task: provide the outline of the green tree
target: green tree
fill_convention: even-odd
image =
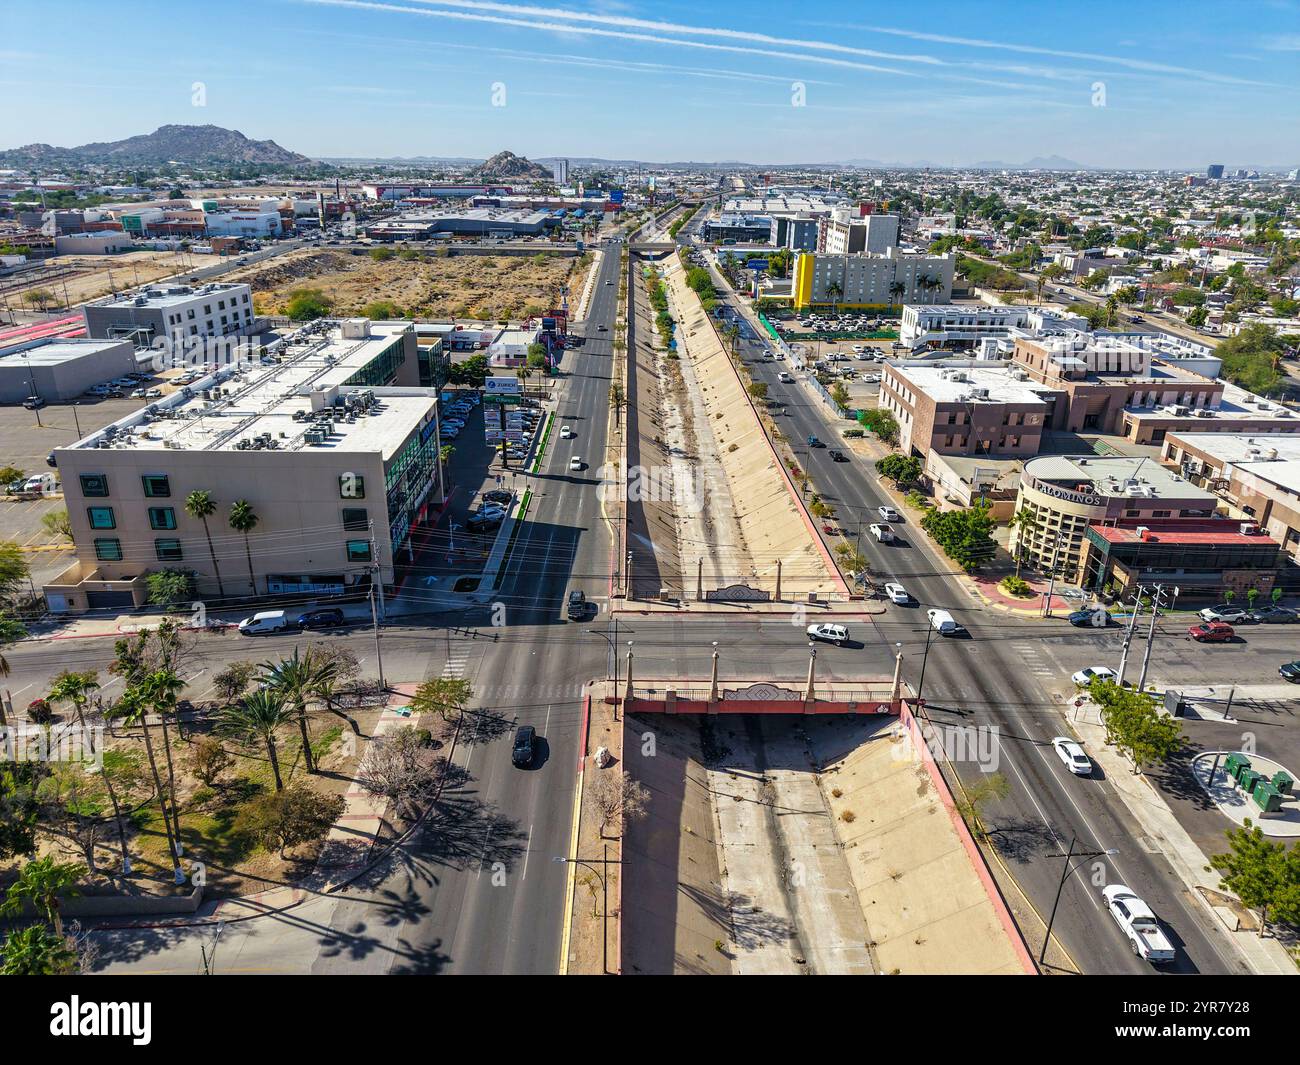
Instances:
[[[4,648],[26,637],[28,633],[24,626],[15,618],[0,611],[0,677],[7,677],[10,673],[10,665],[2,652]],[[0,727],[6,724],[3,709],[0,705]]]
[[[0,488],[14,484],[25,480],[26,476],[25,470],[11,465],[4,465],[0,470]]]
[[[193,490],[186,496],[184,503],[184,509],[189,516],[202,521],[209,548],[220,597],[225,598],[224,588],[210,531],[208,519],[216,510],[216,503],[210,492],[203,490]]]
[[[365,305],[361,311],[362,315],[374,321],[386,321],[400,319],[404,317],[402,310],[399,306],[390,300],[375,300]]]
[[[895,445],[899,437],[899,427],[894,415],[889,411],[883,408],[873,408],[859,411],[858,420],[863,427],[888,444]]]
[[[995,549],[992,533],[994,524],[988,508],[975,506],[966,509],[942,511],[931,507],[921,520],[921,526],[956,564],[969,574],[992,560]]]
[[[979,777],[978,781],[961,789],[961,794],[956,797],[954,804],[958,812],[976,837],[986,839],[990,835],[982,819],[982,810],[989,801],[1004,799],[1010,793],[1010,786],[1004,775],[996,772]]]
[[[243,694],[257,672],[257,666],[249,661],[235,661],[213,676],[213,686],[218,698],[224,703],[231,703]]]
[[[766,399],[768,392],[768,386],[766,382],[754,381],[747,385],[747,391],[751,397],[761,401]]]
[[[1286,352],[1286,344],[1269,325],[1257,323],[1246,327],[1234,336],[1224,340],[1216,348],[1215,355],[1223,361],[1223,375],[1239,386],[1262,395],[1279,395],[1286,391],[1286,376],[1280,369],[1280,361]]]
[[[1246,906],[1259,911],[1259,937],[1264,937],[1271,914],[1288,924],[1300,920],[1300,859],[1295,848],[1287,849],[1283,843],[1270,841],[1250,819],[1245,819],[1243,826],[1225,831],[1230,850],[1211,858],[1211,866],[1221,874],[1221,888],[1235,893]]]
[[[12,541],[0,541],[0,600],[12,601],[29,581],[29,567],[24,553],[19,545]]]
[[[67,940],[40,923],[9,931],[0,949],[0,975],[13,976],[40,976],[69,974],[76,970],[77,956],[67,944]]]
[[[286,305],[286,313],[289,318],[296,321],[306,321],[327,316],[332,308],[332,301],[322,290],[313,288],[300,288],[290,291]]]
[[[627,398],[623,386],[617,383],[610,385],[609,396],[610,407],[615,412],[615,420],[616,428],[620,423],[620,413],[627,404]]]
[[[145,579],[149,590],[149,603],[166,609],[172,609],[192,600],[194,592],[194,578],[192,572],[170,568],[149,573]]]
[[[247,500],[239,499],[232,504],[228,517],[228,524],[236,531],[242,533],[245,541],[246,556],[250,580],[251,595],[257,596],[257,587],[251,555],[251,547],[249,537],[250,532],[259,524],[260,518],[254,511],[251,504]]]
[[[47,696],[49,701],[55,703],[65,702],[71,705],[83,734],[86,738],[91,758],[95,757],[93,734],[87,725],[84,711],[91,698],[100,688],[95,671],[63,671],[54,678]],[[104,766],[101,774],[113,811],[115,825],[117,829],[124,875],[130,866],[125,829],[120,806],[113,780],[113,774]],[[93,865],[93,847],[88,856],[88,864]]]
[[[894,453],[886,456],[876,461],[875,467],[880,474],[892,480],[896,489],[915,483],[920,477],[923,469],[921,458]]]
[[[271,689],[290,702],[296,711],[301,735],[304,764],[309,774],[317,771],[311,747],[307,721],[308,703],[320,690],[337,676],[339,667],[337,662],[321,657],[310,646],[305,654],[301,654],[296,646],[291,656],[276,663],[266,662],[261,665],[263,679]]]
[[[25,906],[30,905],[52,928],[56,936],[63,938],[63,929],[61,911],[61,900],[78,896],[77,884],[88,870],[78,863],[56,861],[52,855],[30,860],[19,870],[16,880],[7,887],[4,901],[0,905],[0,916],[16,918],[21,916]]]
[[[411,701],[411,708],[414,712],[440,716],[447,721],[462,713],[473,696],[472,684],[469,680],[450,678],[435,678],[424,682],[417,689]]]
[[[298,783],[282,790],[257,796],[244,806],[236,818],[236,831],[251,838],[263,846],[277,848],[282,858],[286,850],[323,839],[343,813],[345,802],[343,795],[325,795]]]
[[[1094,679],[1088,687],[1090,697],[1099,705],[1108,743],[1114,744],[1132,763],[1134,775],[1140,773],[1145,765],[1165,762],[1180,750],[1184,742],[1181,733],[1181,723],[1171,716],[1160,714],[1156,708],[1154,696],[1124,688],[1110,681]]]
[[[50,535],[67,539],[72,539],[72,534],[70,520],[66,507],[45,513],[41,519],[43,526]]]
[[[1016,548],[1015,552],[1016,576],[1020,575],[1021,566],[1027,551],[1027,542],[1037,528],[1038,522],[1036,512],[1028,507],[1021,507],[1011,517],[1009,524],[1016,532]]]
[[[296,714],[279,691],[263,688],[249,694],[239,703],[227,706],[219,713],[218,721],[223,731],[246,742],[260,741],[266,748],[276,791],[282,791],[283,785],[276,742],[276,732],[295,721]]]

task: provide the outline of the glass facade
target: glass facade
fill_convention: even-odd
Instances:
[[[344,386],[365,387],[383,386],[393,381],[399,368],[404,361],[404,333],[367,364],[342,383]]]

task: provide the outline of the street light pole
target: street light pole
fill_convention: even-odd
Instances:
[[[918,709],[924,708],[923,696],[923,690],[926,667],[934,626],[933,624],[928,624],[926,632],[926,640],[923,655],[923,660],[917,690],[917,699]]]
[[[1048,591],[1044,601],[1043,617],[1051,617],[1052,601],[1056,576],[1059,553],[1061,546],[1065,541],[1065,537],[1058,537],[1053,553]]]
[[[1064,858],[1065,862],[1047,927],[1042,948],[1038,960],[1038,965],[1041,970],[1044,963],[1046,950],[1050,941],[1051,932],[1065,883],[1072,871],[1070,863],[1075,856],[1083,859],[1106,856],[1112,856],[1118,853],[1117,849],[1111,848],[1104,851],[1080,852],[1075,852],[1074,848],[1078,837],[1072,837],[1067,853],[1063,855],[1051,855],[1047,857],[1059,857]]]

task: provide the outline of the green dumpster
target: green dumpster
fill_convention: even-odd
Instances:
[[[1294,787],[1294,781],[1292,777],[1284,771],[1279,771],[1272,779],[1273,786],[1283,795],[1291,795]]]
[[[1252,796],[1263,813],[1273,813],[1280,810],[1282,800],[1281,795],[1271,782],[1262,779],[1252,792]]]
[[[1224,765],[1225,773],[1235,780],[1238,776],[1241,769],[1250,767],[1250,763],[1249,758],[1244,754],[1239,752],[1235,752],[1228,755]]]
[[[1263,775],[1252,769],[1246,768],[1242,768],[1238,777],[1238,782],[1241,787],[1249,793],[1253,793],[1256,783],[1263,779]]]

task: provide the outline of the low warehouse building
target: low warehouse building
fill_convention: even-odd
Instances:
[[[36,396],[48,402],[67,401],[79,396],[95,385],[117,378],[138,370],[133,344],[127,340],[45,338],[0,349],[0,403],[20,403],[30,396]]]

